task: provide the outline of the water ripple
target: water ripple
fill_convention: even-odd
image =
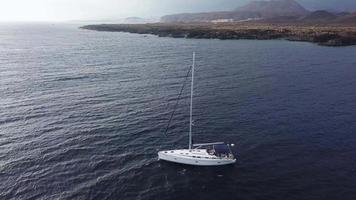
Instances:
[[[283,41],[243,41],[193,40],[149,37],[133,34],[86,31],[72,25],[37,25],[3,26],[0,35],[0,183],[0,199],[172,199],[305,199],[322,199],[327,196],[331,199],[355,199],[354,187],[355,158],[355,106],[356,98],[354,90],[356,72],[354,54],[354,47],[344,48],[329,48],[308,44]],[[201,168],[179,165],[157,161],[157,150],[186,147],[189,119],[189,87],[185,90],[167,136],[163,133],[191,60],[191,51],[197,51],[197,62],[194,107],[194,140],[203,142],[224,141],[235,143],[239,161],[238,165],[220,168]]]

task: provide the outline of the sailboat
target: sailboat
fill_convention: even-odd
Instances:
[[[193,116],[193,103],[194,81],[195,55],[195,51],[193,54],[193,63],[191,67],[191,84],[190,107],[190,115],[189,134],[189,138],[188,149],[164,150],[158,152],[158,159],[170,162],[178,163],[182,164],[200,166],[216,166],[234,164],[236,161],[236,159],[232,152],[230,147],[235,146],[232,144],[227,144],[223,142],[204,143],[198,144],[193,144],[192,136]]]

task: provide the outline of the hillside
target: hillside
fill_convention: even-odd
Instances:
[[[349,24],[356,25],[356,12],[354,13],[353,13],[349,15],[343,16],[337,19],[336,22],[338,23],[345,24]]]
[[[199,13],[187,13],[168,15],[162,17],[160,22],[169,23],[173,23],[182,22],[186,23],[197,22],[212,22],[216,23],[221,22],[234,22],[257,21],[261,23],[308,23],[339,24],[337,23],[346,24],[356,24],[356,14],[346,12],[334,13],[322,10],[312,11],[314,12],[309,11],[302,6],[295,0],[271,0],[269,1],[253,1],[232,11]]]
[[[197,13],[187,13],[168,15],[164,16],[161,18],[161,22],[169,23],[180,22],[210,22],[216,20],[234,21],[238,21],[250,19],[260,19],[261,15],[258,13],[254,12],[242,11],[238,12],[234,11],[228,11],[224,12],[219,12]]]
[[[356,13],[334,13],[322,10],[310,12],[304,8],[294,0],[271,0],[269,1],[253,1],[246,5],[232,11],[199,13],[186,13],[163,16],[160,23],[150,24],[112,24],[92,25],[81,27],[85,29],[101,31],[126,32],[144,34],[153,34],[162,37],[191,38],[197,38],[238,39],[256,39],[260,40],[279,39],[283,39],[295,41],[305,41],[315,43],[326,46],[339,46],[356,45]]]
[[[299,17],[307,15],[309,13],[307,10],[294,0],[273,0],[269,1],[253,1],[244,6],[243,6],[232,11],[220,12],[196,13],[185,13],[162,16],[161,21],[162,22],[170,23],[175,22],[206,22],[216,20],[235,21],[250,20],[254,20],[267,18],[271,18],[283,16],[297,16]]]
[[[272,0],[270,1],[253,1],[244,6],[237,8],[236,11],[241,12],[241,11],[246,12],[250,12],[259,13],[261,17],[266,18],[281,16],[302,16],[306,15],[310,12],[307,10],[297,2],[294,0]]]
[[[326,11],[320,10],[318,11],[316,11],[312,12],[302,19],[303,21],[312,22],[329,21],[331,21],[337,19],[338,17],[337,15]]]
[[[264,24],[248,22],[243,23],[220,23],[216,24],[212,23],[181,23],[171,24],[167,23],[145,24],[113,24],[91,25],[81,27],[84,29],[100,31],[123,32],[157,35],[161,37],[188,38],[198,38],[210,39],[214,38],[219,39],[255,39],[259,40],[282,39],[297,41],[305,41],[315,43],[326,46],[339,46],[356,45],[356,27],[342,26],[320,26],[304,24],[295,25],[281,24]]]

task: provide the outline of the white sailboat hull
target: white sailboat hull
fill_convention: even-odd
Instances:
[[[218,157],[214,155],[211,155],[207,153],[206,149],[193,149],[191,150],[187,149],[183,149],[181,150],[176,150],[162,151],[158,152],[158,156],[159,160],[189,165],[202,166],[213,166],[228,165],[236,163],[236,159],[232,157],[233,158],[225,157]]]
[[[158,159],[181,164],[200,166],[216,166],[234,164],[236,160],[233,155],[229,146],[221,142],[215,143],[197,144],[193,144],[192,136],[193,116],[193,102],[194,80],[195,54],[193,52],[193,61],[191,71],[191,84],[190,107],[190,114],[189,137],[189,149],[162,151],[158,152]],[[165,133],[167,132],[170,123],[174,113],[174,110],[170,119]],[[209,146],[209,145],[214,147],[211,149],[203,149],[204,146]],[[178,97],[178,100],[184,88],[184,84]],[[187,78],[189,74],[188,71]]]

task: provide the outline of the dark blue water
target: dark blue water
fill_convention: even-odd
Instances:
[[[337,199],[352,200],[356,198],[356,47],[329,48],[301,42],[273,41],[235,41],[176,39],[121,33],[110,33],[80,30],[76,25],[16,24],[2,24],[0,28],[0,199],[170,199],[266,199],[270,200],[301,199]],[[157,161],[157,150],[188,147],[189,90],[185,90],[167,138],[163,133],[191,60],[192,51],[197,51],[196,82],[194,104],[194,141],[199,142],[225,141],[237,144],[235,150],[239,160],[235,166],[212,168],[191,167]]]

